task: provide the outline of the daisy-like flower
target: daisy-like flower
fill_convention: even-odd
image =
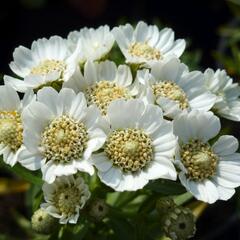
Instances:
[[[80,63],[86,62],[88,60],[95,61],[93,60],[98,60],[103,58],[109,53],[113,46],[114,42],[115,41],[113,36],[109,29],[109,26],[105,25],[106,26],[100,26],[100,27],[96,29],[90,28],[84,28],[79,31],[74,31],[69,33],[68,37],[68,41],[71,49],[74,51],[77,47],[79,44],[80,46],[78,53],[78,59]]]
[[[107,139],[104,147],[103,152],[92,155],[93,162],[98,170],[98,175],[101,181],[117,191],[134,191],[142,188],[151,180],[160,178],[176,180],[176,171],[173,164],[173,157],[175,152],[176,142],[176,138],[173,133],[173,128],[172,123],[163,119],[162,113],[160,108],[150,104],[145,106],[142,100],[134,99],[136,100],[116,100],[111,103],[108,109],[106,117],[109,121],[110,127],[107,133]]]
[[[180,62],[178,58],[175,58],[163,63],[158,63],[154,64],[151,71],[151,75],[146,76],[147,69],[140,74],[139,74],[137,79],[139,87],[140,95],[147,98],[148,102],[153,103],[157,103],[163,110],[165,115],[170,118],[174,118],[184,110],[191,111],[189,110],[195,109],[205,111],[209,111],[214,104],[216,97],[207,90],[206,89],[204,83],[203,74],[199,71],[195,71],[189,72],[188,67],[184,64]]]
[[[59,219],[60,224],[67,224],[68,222],[72,224],[76,224],[80,214],[80,210],[84,207],[87,201],[90,197],[90,192],[87,185],[85,184],[83,179],[79,176],[74,176],[67,176],[57,177],[53,184],[44,183],[42,188],[44,197],[46,203],[42,203],[41,206],[48,214],[54,217]]]
[[[94,174],[94,168],[88,160],[92,153],[102,147],[105,141],[106,136],[102,130],[98,128],[97,122],[101,116],[97,108],[93,107],[88,108],[83,93],[75,94],[73,90],[65,88],[58,92],[52,88],[44,88],[37,92],[37,101],[30,104],[23,112],[24,130],[24,142],[26,149],[19,154],[19,161],[22,165],[31,170],[36,170],[41,168],[43,175],[43,179],[49,183],[53,182],[57,176],[68,175],[75,174],[78,170],[86,172],[90,174]]]
[[[240,87],[238,83],[233,83],[233,79],[228,76],[225,70],[222,70],[218,69],[215,73],[212,69],[208,68],[204,73],[206,87],[217,97],[216,102],[213,107],[213,110],[217,112],[216,113],[225,118],[228,119],[235,121],[240,121]]]
[[[145,64],[150,65],[155,62],[170,58],[174,56],[179,57],[181,56],[185,48],[186,42],[182,39],[174,40],[174,33],[172,29],[168,28],[164,28],[163,30],[159,31],[158,27],[154,25],[148,25],[140,20],[135,29],[129,24],[123,25],[113,28],[112,32],[119,47],[126,59],[127,63],[140,64]]]
[[[54,36],[48,39],[43,38],[33,42],[31,48],[31,49],[21,46],[15,49],[13,56],[13,62],[10,63],[11,70],[23,80],[8,76],[4,76],[5,83],[9,84],[16,90],[20,92],[25,92],[29,89],[37,90],[45,86],[49,86],[56,85],[61,86],[63,82],[67,81],[71,77],[75,70],[77,65],[76,57],[77,57],[76,53],[72,53],[69,51],[67,41],[58,36]]]
[[[27,92],[21,101],[17,93],[14,89],[7,85],[4,86],[0,86],[0,154],[3,154],[3,161],[12,166],[17,162],[19,154],[23,148],[23,128],[22,119],[21,115],[23,110],[30,102],[34,100],[34,95],[32,91]]]
[[[130,69],[127,65],[120,65],[118,68],[115,63],[110,61],[107,61],[99,63],[95,63],[88,61],[84,67],[84,77],[78,69],[73,76],[70,81],[65,84],[64,83],[64,87],[72,88],[76,92],[80,91],[84,92],[86,98],[89,106],[95,104],[100,110],[103,115],[106,115],[107,108],[112,101],[118,99],[130,99],[135,94],[131,88],[132,80],[132,75]]]
[[[189,113],[183,113],[173,121],[174,125],[174,133],[178,136],[179,142],[179,150],[176,157],[176,162],[180,169],[179,177],[182,184],[199,200],[210,203],[214,203],[217,199],[224,200],[229,200],[235,192],[234,188],[240,186],[240,177],[239,173],[240,169],[240,154],[236,152],[238,148],[238,142],[235,137],[227,135],[221,136],[211,147],[209,140],[215,137],[219,132],[221,127],[219,118],[215,116],[212,112],[203,112],[195,110]]]

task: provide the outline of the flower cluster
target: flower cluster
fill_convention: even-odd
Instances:
[[[184,187],[198,199],[213,204],[217,199],[228,200],[234,193],[236,187],[240,186],[240,154],[236,152],[238,148],[238,141],[234,136],[226,135],[215,138],[221,131],[220,117],[235,121],[240,121],[240,86],[229,77],[224,70],[191,71],[179,58],[185,50],[185,40],[179,39],[175,40],[174,33],[169,27],[159,30],[157,26],[148,25],[140,21],[135,28],[128,24],[111,29],[107,26],[102,26],[96,29],[86,28],[70,33],[66,39],[55,36],[34,41],[30,49],[22,46],[15,49],[10,67],[16,77],[4,76],[5,85],[0,87],[0,152],[3,156],[4,161],[12,166],[18,162],[31,171],[41,169],[42,177],[45,182],[42,189],[45,201],[41,206],[47,213],[56,218],[63,224],[77,222],[80,212],[90,197],[90,189],[81,176],[81,172],[91,175],[97,174],[101,182],[116,191],[134,191],[144,188],[151,180],[166,179],[177,181],[178,177]],[[113,60],[112,53],[116,49],[123,54],[124,60],[120,63]],[[25,94],[21,101],[17,92]],[[215,142],[209,141],[214,138]]]

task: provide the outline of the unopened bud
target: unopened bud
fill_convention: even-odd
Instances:
[[[95,219],[96,221],[100,221],[108,214],[109,208],[108,206],[103,199],[97,199],[95,200],[90,204],[89,209],[90,209],[89,211],[89,215]]]
[[[51,216],[43,209],[37,209],[39,210],[35,211],[33,215],[31,220],[32,228],[35,231],[39,233],[46,234],[47,234],[51,233],[54,228],[55,228],[56,224],[56,219]]]
[[[167,214],[164,219],[164,229],[166,236],[171,238],[173,240],[185,240],[190,238],[193,237],[196,231],[195,220],[194,216],[190,209],[182,207],[176,207],[175,209]]]
[[[169,212],[174,210],[177,207],[175,203],[172,198],[166,197],[167,198],[162,198],[158,200],[157,200],[156,204],[156,208],[160,216],[162,216],[169,213]]]

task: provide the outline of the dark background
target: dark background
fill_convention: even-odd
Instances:
[[[178,38],[187,38],[192,40],[191,48],[198,48],[203,50],[202,66],[205,67],[209,66],[214,67],[214,61],[212,57],[212,50],[217,49],[219,38],[217,35],[217,30],[219,26],[226,23],[231,20],[232,16],[225,0],[194,0],[190,1],[182,0],[145,0],[141,1],[137,0],[57,0],[8,0],[0,2],[0,29],[1,33],[0,42],[0,73],[9,73],[8,64],[12,58],[12,53],[15,47],[21,45],[30,47],[32,40],[44,37],[48,37],[52,35],[59,35],[66,37],[70,30],[77,30],[84,26],[95,27],[106,23],[112,27],[120,22],[135,22],[140,20],[144,20],[151,24],[155,20],[160,20],[163,25],[171,27],[174,29]]]
[[[201,49],[202,53],[201,67],[205,68],[210,67],[215,68],[217,64],[213,56],[213,51],[218,49],[220,38],[218,34],[219,27],[232,21],[233,16],[226,1],[220,0],[211,0],[207,1],[195,0],[190,1],[182,0],[148,0],[142,1],[132,0],[54,0],[9,0],[0,2],[0,74],[11,74],[7,64],[12,60],[12,53],[15,47],[22,45],[30,47],[32,41],[36,39],[53,35],[59,35],[65,38],[69,32],[73,30],[78,30],[82,27],[96,27],[103,24],[107,24],[112,27],[117,24],[122,23],[129,22],[133,23],[142,20],[152,24],[155,21],[159,21],[165,26],[172,27],[176,34],[177,38],[184,38],[191,39],[191,43],[190,50]],[[208,208],[198,221],[198,229],[197,234],[194,239],[207,240],[235,240],[240,239],[239,229],[240,223],[236,213],[236,198],[226,203],[220,202]],[[6,215],[0,218],[0,225],[2,224]],[[0,196],[0,203],[7,201]],[[18,205],[21,203],[14,203]]]

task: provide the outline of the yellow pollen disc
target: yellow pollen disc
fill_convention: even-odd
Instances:
[[[54,193],[53,201],[56,208],[63,214],[67,216],[70,216],[75,214],[76,212],[76,208],[81,205],[83,194],[80,190],[80,189],[75,186],[68,186],[64,187],[64,186],[60,188],[59,188],[55,194]]]
[[[164,81],[156,84],[153,84],[152,87],[154,95],[158,98],[159,97],[163,97],[168,98],[174,101],[178,102],[181,109],[185,109],[188,108],[189,105],[187,97],[184,91],[176,84],[172,82],[168,81]]]
[[[89,105],[92,104],[96,104],[101,111],[103,115],[106,115],[107,108],[109,105],[113,100],[122,99],[129,99],[132,97],[131,96],[128,89],[124,87],[120,86],[118,86],[114,83],[107,81],[101,81],[88,88],[85,93]]]
[[[189,143],[182,146],[181,149],[180,156],[181,154],[181,160],[184,166],[187,170],[188,171],[187,176],[190,179],[196,181],[202,181],[211,177],[215,174],[218,160],[217,156],[212,150],[210,146],[206,143],[202,143],[201,141],[197,140],[193,140],[189,142]]]
[[[40,62],[38,66],[32,68],[31,70],[31,74],[35,74],[37,75],[42,74],[44,75],[50,73],[54,71],[57,71],[63,73],[65,71],[66,67],[66,63],[64,61],[58,60],[46,60],[41,62]]]
[[[153,150],[152,141],[148,135],[141,130],[137,129],[126,129],[122,130],[117,130],[112,133],[108,138],[106,142],[105,148],[104,150],[108,158],[112,161],[115,166],[120,168],[123,172],[135,172],[139,171],[148,165],[152,161],[153,155]]]
[[[154,48],[150,46],[145,42],[136,42],[132,44],[131,44],[128,50],[129,54],[131,54],[133,56],[140,57],[144,58],[148,60],[157,60],[161,59],[161,55],[159,50]]]
[[[11,151],[15,152],[21,147],[23,140],[23,129],[22,124],[21,117],[19,113],[15,111],[0,111],[0,143],[5,145],[9,147]]]
[[[127,141],[124,146],[123,148],[126,153],[127,154],[132,155],[137,154],[139,146],[139,143],[136,141]]]
[[[67,116],[62,116],[52,121],[42,134],[41,147],[44,154],[47,160],[51,160],[56,162],[65,163],[71,162],[73,160],[80,159],[82,156],[85,149],[87,145],[88,138],[88,134],[86,128],[83,123],[75,121]]]

